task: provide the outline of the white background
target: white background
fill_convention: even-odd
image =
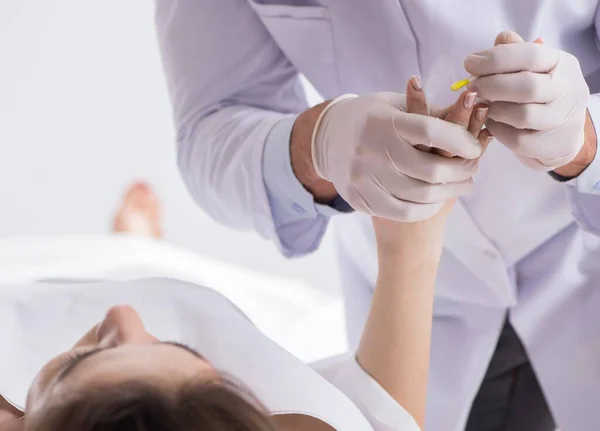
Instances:
[[[234,232],[211,221],[189,198],[175,166],[174,141],[168,101],[161,70],[153,26],[153,2],[149,0],[0,0],[0,237],[108,233],[112,213],[125,186],[134,179],[146,179],[154,186],[164,203],[166,240],[204,254],[262,272],[304,281],[314,288],[333,290],[337,285],[337,270],[330,232],[318,253],[304,259],[288,261],[281,257],[275,247],[254,234]]]

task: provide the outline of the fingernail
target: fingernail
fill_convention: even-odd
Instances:
[[[474,107],[476,99],[477,93],[473,92],[471,92],[466,95],[464,99],[464,107],[467,109],[471,109]]]
[[[475,118],[479,121],[484,121],[489,109],[488,107],[480,107],[482,108],[477,108],[475,114]]]
[[[414,77],[411,77],[411,85],[415,91],[421,92],[423,90],[420,78],[416,76],[412,76]]]
[[[486,139],[486,145],[488,145],[494,140],[494,136],[488,136]]]

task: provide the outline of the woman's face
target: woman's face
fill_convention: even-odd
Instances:
[[[139,315],[134,309],[128,306],[117,306],[110,309],[103,321],[90,330],[72,349],[56,357],[46,364],[36,377],[28,393],[26,408],[26,423],[33,423],[42,418],[45,410],[53,399],[80,389],[116,385],[127,382],[138,381],[152,382],[166,388],[179,384],[191,378],[207,378],[216,377],[217,373],[205,359],[195,351],[177,343],[162,342],[147,332]]]

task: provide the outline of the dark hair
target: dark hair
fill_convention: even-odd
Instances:
[[[34,431],[229,431],[274,431],[275,429],[260,403],[249,393],[231,379],[221,377],[217,379],[184,384],[172,389],[161,388],[151,383],[130,382],[116,386],[86,390],[72,395],[65,399],[54,402],[43,415],[42,423],[35,425]]]

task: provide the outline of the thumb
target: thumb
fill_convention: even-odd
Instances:
[[[494,45],[498,45],[516,43],[524,42],[524,39],[517,33],[513,31],[507,30],[509,31],[504,31],[498,34],[495,40]]]

